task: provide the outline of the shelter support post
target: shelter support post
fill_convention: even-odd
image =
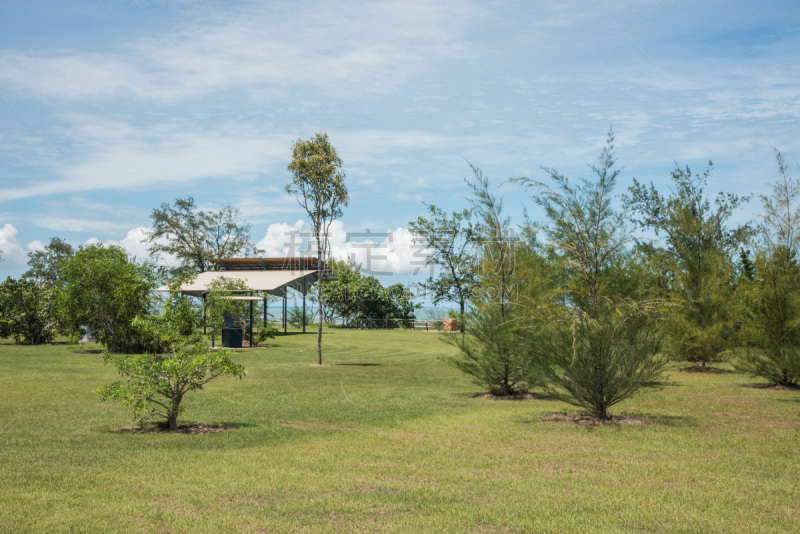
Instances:
[[[303,333],[306,333],[306,281],[307,280],[303,279],[303,306],[302,323],[303,327],[302,328]]]
[[[253,309],[254,311],[253,304],[253,300],[249,300],[249,315],[250,313],[249,322],[249,346],[252,347],[253,345]],[[253,296],[253,292],[251,291],[249,296]]]
[[[263,299],[263,327],[265,327],[266,329],[268,317],[268,300],[266,292]]]
[[[287,325],[288,321],[287,312],[287,296],[288,292],[287,288],[284,288],[283,303],[283,321],[284,333],[287,333]]]

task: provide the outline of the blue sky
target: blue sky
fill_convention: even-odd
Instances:
[[[57,235],[77,244],[99,241],[121,245],[141,259],[148,248],[141,243],[152,208],[190,194],[206,209],[232,203],[253,226],[253,239],[271,254],[279,253],[286,230],[300,229],[304,214],[284,192],[292,140],[326,130],[345,164],[351,201],[340,224],[334,250],[347,255],[358,240],[386,241],[375,269],[407,279],[412,270],[407,222],[423,212],[423,200],[451,210],[465,207],[467,158],[498,184],[513,176],[543,177],[540,166],[554,167],[571,176],[586,176],[611,124],[616,132],[621,194],[634,178],[665,187],[675,161],[701,172],[709,159],[715,162],[709,192],[761,193],[776,176],[773,146],[784,152],[798,176],[800,103],[800,4],[793,2],[614,1],[604,2],[443,2],[425,0],[355,2],[71,1],[7,1],[0,3],[0,248],[4,253],[0,276],[21,274],[29,252]],[[537,214],[527,193],[504,185],[507,211],[517,220],[525,204]],[[759,209],[755,201],[736,217],[750,220]],[[346,232],[363,234],[367,228],[379,236],[345,239]]]

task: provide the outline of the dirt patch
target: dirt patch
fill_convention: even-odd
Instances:
[[[752,384],[744,386],[746,387],[756,389],[776,390],[781,391],[799,391],[800,387],[795,386],[795,387],[788,386],[776,384]]]
[[[280,426],[291,428],[294,428],[300,430],[331,430],[352,431],[357,430],[353,428],[317,423],[285,423]]]
[[[630,416],[614,416],[609,420],[604,420],[590,414],[582,413],[573,413],[571,414],[553,414],[547,415],[542,418],[543,421],[573,424],[578,425],[601,426],[615,425],[636,426],[654,425],[658,423],[651,418]]]
[[[225,432],[230,428],[219,425],[209,425],[197,423],[178,425],[176,430],[172,431],[165,425],[157,423],[123,428],[112,431],[118,433],[145,434],[156,434],[160,433],[171,434],[203,434]]]
[[[470,396],[473,398],[487,399],[494,400],[510,400],[514,401],[529,400],[535,400],[543,398],[531,393],[520,393],[512,395],[495,395],[491,393],[478,393]]]

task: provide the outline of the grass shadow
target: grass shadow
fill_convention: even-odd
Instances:
[[[334,365],[337,366],[362,366],[366,367],[370,366],[381,366],[384,364],[374,363],[338,363]]]
[[[741,385],[741,387],[755,389],[759,389],[779,391],[791,391],[800,392],[800,386],[793,387],[775,384],[767,383],[746,383]]]
[[[697,426],[696,420],[692,417],[642,413],[630,414],[613,414],[618,422],[613,422],[598,424],[591,422],[592,417],[588,413],[563,411],[518,418],[513,421],[522,424],[559,424],[567,426],[586,429],[592,431],[600,427],[620,429],[624,427],[640,427],[663,426],[671,428],[685,428]]]
[[[704,367],[699,365],[688,365],[684,366],[680,366],[677,370],[681,372],[703,374],[738,374],[738,371],[709,366]]]

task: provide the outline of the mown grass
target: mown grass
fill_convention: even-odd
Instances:
[[[290,335],[271,340],[266,348],[243,350],[235,356],[250,372],[244,380],[221,379],[187,398],[182,421],[228,425],[228,432],[201,435],[117,433],[113,430],[132,425],[129,411],[120,404],[101,402],[92,389],[115,380],[114,368],[103,365],[96,346],[59,345],[32,348],[0,343],[0,531],[237,532],[797,532],[800,519],[800,392],[751,388],[758,381],[738,373],[682,373],[677,366],[667,373],[671,385],[620,404],[613,413],[651,417],[659,423],[651,426],[585,427],[541,421],[545,414],[575,410],[554,400],[498,401],[470,397],[480,390],[439,358],[453,351],[434,334],[402,331],[334,331],[325,332],[325,367],[313,367],[315,335]]]

